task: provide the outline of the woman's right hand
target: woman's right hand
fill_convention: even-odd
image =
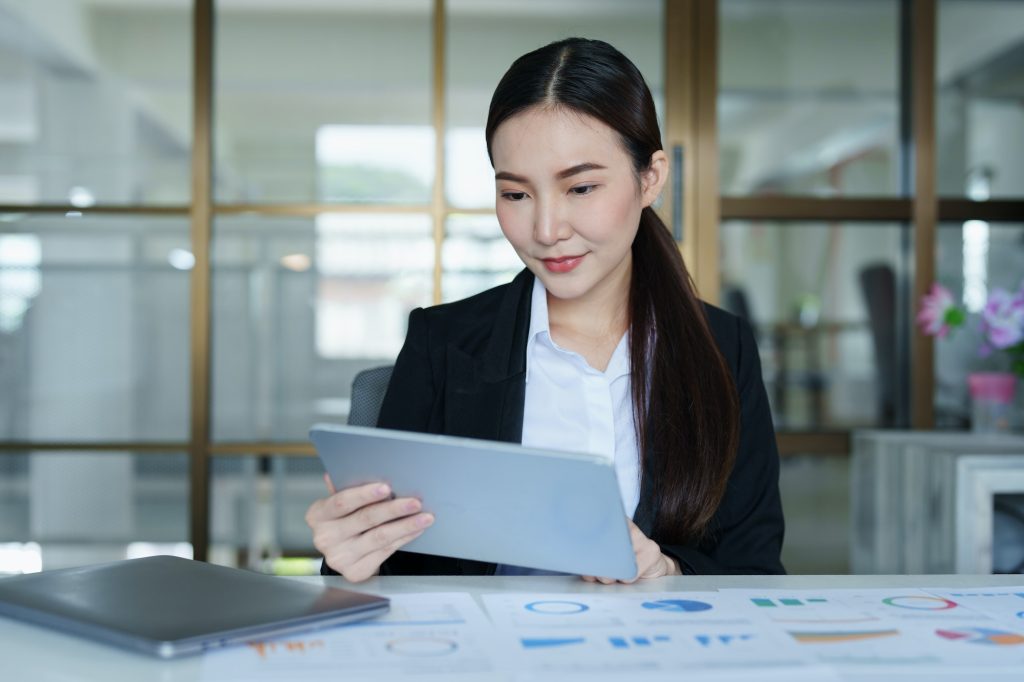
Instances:
[[[360,582],[378,574],[381,564],[399,548],[417,537],[433,523],[434,517],[429,513],[420,513],[422,505],[418,498],[391,498],[391,489],[387,484],[375,483],[335,490],[329,476],[325,473],[324,478],[331,495],[326,498],[315,501],[306,512],[305,520],[313,532],[313,544],[323,555],[327,564],[350,582]]]

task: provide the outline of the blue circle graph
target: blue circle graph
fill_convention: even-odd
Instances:
[[[651,610],[658,610],[674,612],[698,612],[712,609],[711,605],[705,602],[689,600],[669,599],[641,603],[643,608]]]
[[[524,609],[537,613],[549,615],[569,615],[583,612],[589,610],[589,606],[582,603],[570,601],[566,601],[546,600],[547,601],[537,601],[526,604]]]

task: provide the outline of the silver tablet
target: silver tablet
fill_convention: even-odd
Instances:
[[[159,556],[84,567],[49,571],[0,579],[0,615],[69,632],[165,658],[201,652],[208,649],[367,618],[388,611],[389,600],[381,597],[168,556]]]
[[[532,449],[507,443],[361,427],[317,424],[309,435],[336,489],[378,481],[388,482],[396,496],[421,498],[424,510],[435,514],[435,523],[402,550],[577,574],[624,579],[635,578],[637,570],[627,522],[612,461],[600,456]]]

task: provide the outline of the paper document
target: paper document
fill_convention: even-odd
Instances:
[[[763,624],[759,629],[772,629],[784,633],[819,662],[847,670],[859,670],[886,677],[908,674],[941,673],[959,667],[963,676],[983,672],[1010,673],[1024,669],[1024,630],[1012,628],[964,602],[918,589],[893,588],[853,590],[771,590],[723,589],[721,595],[735,599],[729,610],[753,609]]]
[[[687,672],[687,679],[716,679],[727,672],[743,677],[777,672],[781,679],[795,679],[794,670],[818,668],[815,659],[777,629],[759,627],[759,623],[740,611],[723,608],[723,595],[715,592],[688,592],[684,593],[598,594],[488,594],[482,598],[496,630],[501,668],[516,668],[538,674],[576,675],[586,679],[602,674],[628,679],[637,674]],[[819,669],[818,679],[828,679],[827,673]]]
[[[421,680],[442,680],[477,679],[492,670],[493,652],[490,648],[490,623],[471,597],[463,593],[425,593],[392,595],[390,612],[379,618],[313,631],[301,636],[253,642],[243,646],[211,652],[205,655],[202,668],[202,679],[223,681],[298,680],[313,682],[320,680],[371,680],[375,681],[412,677]]]
[[[378,619],[314,631],[304,636],[262,641],[205,655],[202,668],[203,680],[301,680],[307,682],[346,680],[574,680],[590,682],[685,679],[689,682],[740,682],[752,679],[784,682],[881,679],[918,679],[1020,680],[1024,665],[1024,591],[1023,587],[992,589],[833,589],[829,590],[725,589],[715,592],[629,592],[616,590],[569,593],[499,593],[482,595],[483,609],[466,593],[399,594],[392,597],[391,613]]]

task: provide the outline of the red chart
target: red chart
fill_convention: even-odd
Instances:
[[[977,644],[1005,646],[1020,645],[1024,644],[1024,635],[1009,631],[977,627],[978,628],[942,629],[935,630],[938,636],[948,640],[961,641]]]

